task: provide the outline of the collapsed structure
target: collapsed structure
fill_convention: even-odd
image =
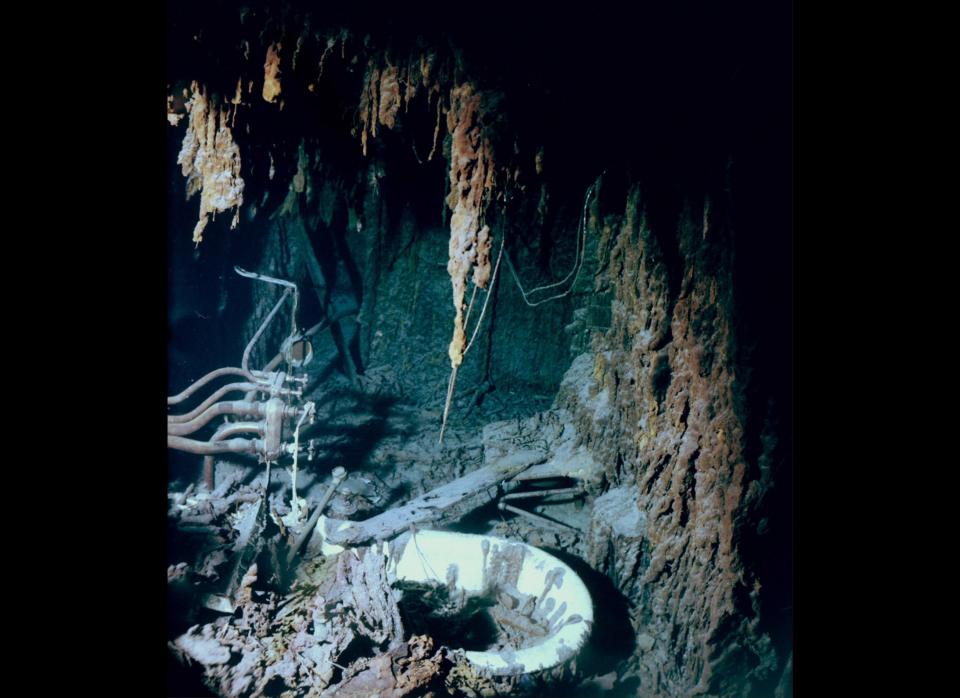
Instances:
[[[167,108],[171,142],[171,390],[168,399],[171,657],[180,694],[258,695],[788,695],[791,670],[789,635],[789,443],[775,323],[757,305],[752,253],[769,260],[772,243],[751,236],[732,194],[741,186],[722,157],[702,155],[705,174],[666,187],[657,178],[671,176],[658,159],[636,171],[618,160],[606,134],[597,147],[577,144],[601,128],[571,107],[555,88],[563,70],[514,74],[476,47],[396,24],[368,29],[358,17],[335,21],[293,5],[216,3],[209,17],[182,8],[170,23],[184,40],[171,68]],[[696,172],[701,160],[688,158],[679,169]]]

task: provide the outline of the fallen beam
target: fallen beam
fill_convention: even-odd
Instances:
[[[545,450],[524,450],[507,455],[495,462],[439,487],[403,505],[361,522],[326,519],[322,528],[326,543],[342,546],[354,546],[376,541],[388,540],[409,529],[411,525],[443,525],[455,522],[468,513],[496,499],[501,483],[512,478],[532,466],[546,461],[550,454]]]

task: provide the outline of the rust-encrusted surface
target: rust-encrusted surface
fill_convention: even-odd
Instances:
[[[642,212],[639,189],[632,190],[621,225],[600,240],[601,270],[597,285],[613,291],[611,327],[593,338],[593,351],[576,358],[562,385],[556,402],[573,413],[583,442],[604,465],[609,484],[635,492],[635,514],[625,499],[597,509],[591,560],[618,583],[636,603],[631,619],[639,638],[631,670],[639,677],[640,695],[746,695],[752,682],[767,678],[777,663],[768,638],[758,630],[760,580],[743,564],[738,543],[740,529],[764,488],[747,464],[733,330],[732,261],[724,227],[688,205],[681,215],[678,230],[680,265],[678,291],[673,294],[664,255]],[[618,532],[610,514],[637,518],[636,532]]]

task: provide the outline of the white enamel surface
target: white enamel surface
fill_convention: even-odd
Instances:
[[[551,634],[536,646],[510,651],[466,651],[465,655],[471,662],[498,675],[534,672],[550,668],[572,657],[587,639],[593,620],[593,606],[589,593],[580,578],[564,563],[550,554],[526,544],[507,541],[497,537],[436,531],[418,531],[406,544],[399,559],[390,560],[398,580],[446,585],[451,564],[456,567],[456,587],[470,593],[483,592],[484,566],[494,557],[495,547],[520,545],[524,550],[523,562],[517,584],[518,591],[539,597],[543,593],[548,573],[560,568],[563,572],[560,588],[554,583],[541,604],[554,599],[553,611],[547,615],[551,620],[564,603],[567,607],[551,626]],[[582,620],[568,624],[566,620],[577,614]],[[484,540],[489,548],[484,556]]]

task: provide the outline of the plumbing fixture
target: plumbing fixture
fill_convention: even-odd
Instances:
[[[480,670],[494,676],[517,676],[548,670],[573,658],[582,648],[590,634],[594,619],[593,602],[585,584],[569,566],[549,553],[524,543],[509,541],[498,537],[431,530],[416,530],[404,534],[384,548],[387,552],[389,569],[398,581],[451,587],[451,593],[500,599],[501,603],[491,615],[504,625],[522,626],[529,631],[529,641],[518,647],[512,646],[474,650],[451,648]]]
[[[294,443],[286,443],[294,423],[299,424],[308,416],[313,420],[314,404],[303,400],[303,392],[309,379],[307,375],[300,375],[314,356],[308,333],[297,330],[298,289],[295,283],[234,267],[239,276],[283,287],[283,293],[245,347],[239,367],[218,368],[204,376],[180,393],[167,399],[168,406],[182,404],[215,380],[228,376],[239,376],[244,380],[223,385],[190,411],[168,416],[167,447],[204,456],[203,477],[207,489],[213,491],[215,484],[213,456],[226,453],[243,454],[258,457],[260,462],[276,462],[282,455],[299,453],[299,439]],[[249,364],[252,351],[287,299],[292,297],[291,330],[281,345],[280,360],[274,359],[262,370],[252,369]],[[225,419],[208,439],[187,438],[200,431],[222,414]],[[314,444],[309,440],[303,449],[311,461],[314,454]],[[233,392],[244,392],[243,400],[225,400]],[[286,361],[286,370],[276,371],[282,361]]]

